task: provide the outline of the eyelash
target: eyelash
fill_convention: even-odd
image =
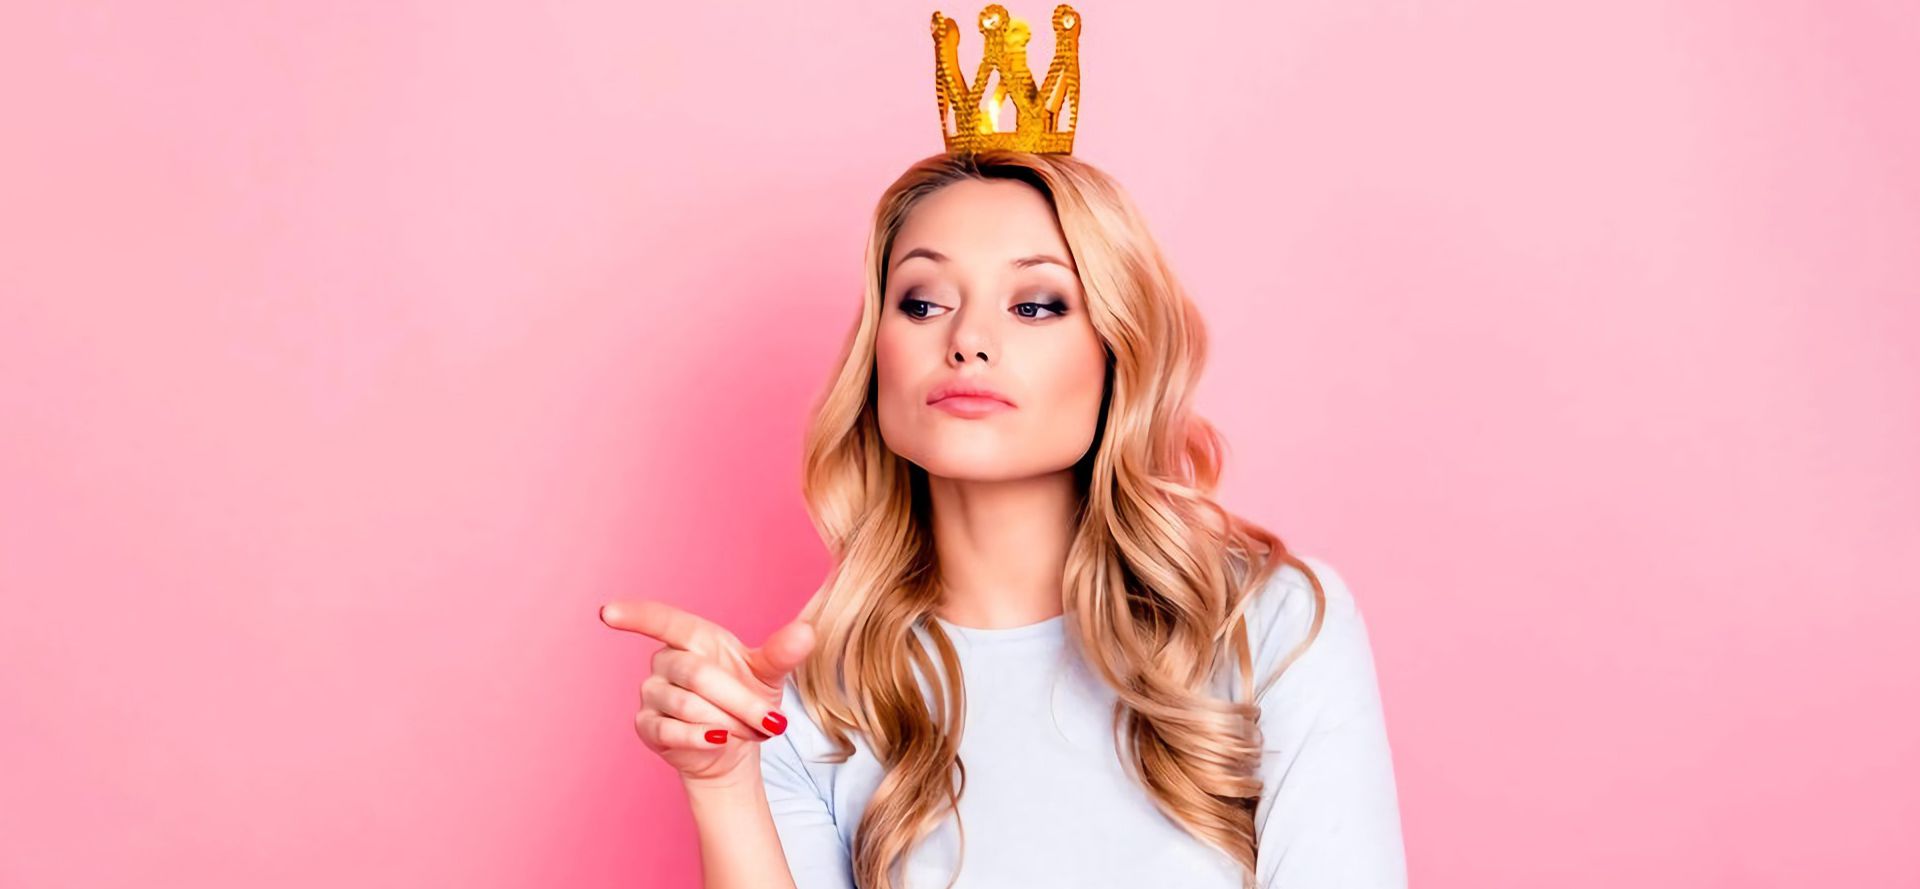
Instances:
[[[1045,302],[1029,301],[1016,304],[1014,308],[1031,305],[1050,310],[1055,313],[1054,317],[1065,315],[1068,307],[1066,303],[1057,298]],[[908,307],[915,304],[932,305],[932,303],[908,295],[903,297],[897,307],[909,317],[915,320],[926,320],[930,316],[914,314]],[[1043,316],[1036,315],[1015,314],[1024,319],[1038,319]]]

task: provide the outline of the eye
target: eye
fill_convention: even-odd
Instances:
[[[910,290],[907,295],[900,300],[898,307],[903,313],[912,318],[921,319],[932,317],[928,312],[933,309],[942,308],[932,303],[916,298],[911,295],[914,291]]]
[[[1043,317],[1033,312],[1025,311],[1030,307],[1035,310],[1044,309],[1052,311],[1055,317],[1066,314],[1067,306],[1064,301],[1055,298],[1046,302],[1025,302],[1017,304],[1013,308],[1020,317],[1027,318],[1034,318]]]
[[[904,314],[917,320],[924,320],[938,315],[945,308],[929,301],[917,298],[913,294],[918,293],[918,288],[911,288],[898,302],[897,307]],[[1044,301],[1030,301],[1017,304],[1011,308],[1020,318],[1037,319],[1050,317],[1039,313],[1043,311],[1053,312],[1053,317],[1067,314],[1068,305],[1058,297]]]

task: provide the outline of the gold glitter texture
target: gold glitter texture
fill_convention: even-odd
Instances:
[[[1011,16],[1003,5],[994,3],[981,10],[978,21],[983,40],[982,58],[971,88],[962,76],[958,58],[959,24],[937,11],[932,14],[931,29],[934,43],[936,91],[946,148],[949,154],[964,154],[990,149],[1006,149],[1038,153],[1070,154],[1080,101],[1077,50],[1081,19],[1069,4],[1057,5],[1052,16],[1056,48],[1045,80],[1037,89],[1027,63],[1026,48],[1031,35],[1027,23]],[[1010,97],[1014,106],[1014,121],[999,120],[1002,104]]]

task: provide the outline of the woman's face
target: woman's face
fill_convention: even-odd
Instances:
[[[977,480],[1019,479],[1071,468],[1092,446],[1102,399],[1106,362],[1103,344],[1091,324],[1076,269],[1048,199],[1030,184],[1012,180],[961,180],[922,198],[908,215],[891,248],[875,353],[879,428],[889,448],[937,477]],[[955,384],[989,389],[1003,398],[954,398],[934,403],[942,388]]]

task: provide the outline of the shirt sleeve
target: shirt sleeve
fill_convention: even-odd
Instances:
[[[1256,701],[1260,711],[1263,792],[1256,808],[1256,884],[1263,888],[1310,886],[1319,889],[1403,889],[1407,884],[1405,855],[1390,748],[1368,634],[1358,606],[1342,578],[1321,559],[1300,557],[1322,581],[1327,609],[1319,636]],[[1309,633],[1317,602],[1304,572],[1284,564],[1249,611],[1265,629],[1254,638],[1254,690]]]
[[[804,712],[790,679],[780,711],[790,716],[789,731],[761,742],[760,770],[775,825],[796,889],[855,889],[850,856],[837,826],[829,796],[823,792],[801,755],[794,737],[804,730]]]

